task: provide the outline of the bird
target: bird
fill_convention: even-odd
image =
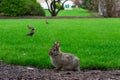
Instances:
[[[49,24],[47,18],[45,22],[47,24]]]
[[[30,28],[30,32],[26,35],[29,36],[34,36],[32,35],[36,32],[35,31],[34,27],[27,25],[29,26],[27,26],[29,30]]]

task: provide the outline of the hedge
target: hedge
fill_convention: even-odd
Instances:
[[[17,16],[30,15],[34,15],[45,16],[45,13],[43,9],[40,5],[40,4],[35,1],[37,0],[1,0],[0,7],[0,11],[2,14],[3,12],[5,16]]]

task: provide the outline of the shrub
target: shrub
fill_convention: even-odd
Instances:
[[[45,14],[41,6],[40,7],[40,3],[39,5],[35,0],[2,0],[0,4],[0,8],[1,6],[0,11],[1,12],[5,14],[3,15],[10,16],[16,16],[31,15],[37,15],[44,16]]]
[[[24,15],[25,13],[23,5],[24,7],[24,0],[17,0],[19,1],[15,0],[17,1],[13,0],[4,0],[2,1],[0,7],[1,5],[1,13],[2,11],[5,15],[9,16],[13,16]]]
[[[98,11],[98,1],[96,0],[82,0],[83,2],[81,6],[82,8],[87,9],[93,11]]]
[[[26,6],[24,6],[26,11],[25,15],[39,15],[44,16],[45,14],[44,10],[43,9],[40,5],[40,4],[35,1],[37,0],[26,0],[25,5]]]

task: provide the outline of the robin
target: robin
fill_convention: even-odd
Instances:
[[[45,22],[47,23],[45,24],[49,24],[47,18]]]
[[[29,36],[34,36],[32,35],[36,32],[35,31],[34,27],[27,25],[29,26],[27,26],[29,30],[30,28],[30,32],[26,35]]]

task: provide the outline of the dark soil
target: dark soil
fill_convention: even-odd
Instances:
[[[105,18],[101,16],[57,16],[53,17],[49,16],[45,17],[46,16],[14,16],[16,17],[12,16],[4,16],[0,15],[0,19],[27,19],[25,18],[30,19],[65,19],[63,18],[67,19],[71,19],[82,18]]]
[[[80,71],[57,71],[53,69],[40,69],[32,67],[25,66],[21,66],[11,65],[3,63],[0,63],[0,80],[120,80],[120,70],[112,71],[104,71],[96,70]]]

